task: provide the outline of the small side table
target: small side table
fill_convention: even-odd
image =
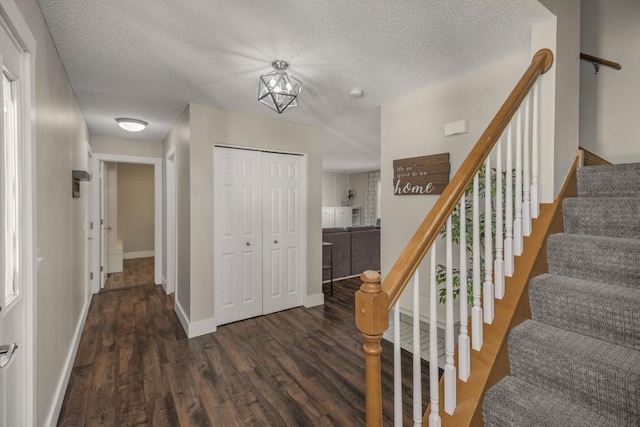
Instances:
[[[323,280],[324,278],[324,271],[329,270],[330,272],[330,295],[333,296],[333,262],[332,249],[333,243],[324,242],[322,243],[323,249],[322,259],[323,263],[322,267],[323,273]],[[325,261],[324,254],[324,250],[325,246],[329,248],[329,259]]]

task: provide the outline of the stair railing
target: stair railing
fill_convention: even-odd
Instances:
[[[594,56],[580,52],[580,59],[586,61],[591,62],[594,67],[595,74],[598,75],[600,70],[600,66],[606,66],[611,68],[615,70],[621,70],[622,66],[619,63]]]
[[[444,382],[444,411],[452,415],[456,407],[456,382],[468,380],[470,373],[470,348],[481,351],[483,323],[492,323],[494,297],[501,299],[504,294],[504,277],[513,275],[513,257],[522,254],[523,238],[531,232],[531,219],[539,216],[538,189],[540,133],[539,98],[540,94],[538,77],[546,72],[553,64],[553,53],[546,48],[535,53],[530,65],[420,226],[383,282],[377,272],[367,271],[362,274],[363,283],[355,298],[355,321],[364,341],[365,364],[366,426],[380,426],[382,422],[382,401],[380,356],[383,333],[388,329],[390,313],[394,310],[394,385],[394,419],[396,425],[402,425],[402,397],[400,364],[399,297],[413,276],[414,287],[413,304],[413,417],[415,426],[422,425],[420,319],[418,267],[430,249],[430,305],[429,309],[430,401],[429,427],[441,426],[439,399],[437,322],[438,292],[436,280],[436,248],[434,244],[442,229],[446,226],[446,291],[446,315]],[[472,273],[471,338],[468,329],[469,310],[467,304],[467,244],[460,244],[459,276],[460,292],[458,300],[460,312],[460,333],[458,339],[458,370],[454,358],[454,326],[452,214],[458,205],[460,236],[465,236],[467,203],[472,204]],[[480,170],[484,164],[487,197],[480,197]],[[488,225],[481,240],[480,226],[481,210]],[[513,143],[515,143],[515,168],[512,173],[503,173],[501,168],[512,172]],[[484,284],[481,269],[481,247],[484,247]],[[491,195],[492,174],[496,180],[495,200]],[[465,193],[473,182],[471,201],[467,202]],[[496,163],[495,175],[491,172],[491,153]],[[506,143],[506,159],[501,156]],[[495,234],[491,225],[495,220]],[[507,183],[502,183],[503,174]]]

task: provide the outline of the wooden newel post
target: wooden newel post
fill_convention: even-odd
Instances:
[[[373,271],[366,271],[360,276],[363,283],[360,289],[355,295],[355,322],[362,335],[364,342],[363,348],[365,355],[365,375],[366,411],[366,426],[371,427],[382,426],[382,407],[381,384],[380,354],[382,350],[380,343],[384,332],[389,326],[388,297],[386,293],[382,292],[380,273]]]

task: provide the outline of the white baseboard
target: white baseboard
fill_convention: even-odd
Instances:
[[[211,318],[202,320],[198,321],[189,323],[189,328],[188,337],[191,338],[215,332],[217,329],[215,318]]]
[[[322,305],[324,304],[324,296],[323,292],[318,294],[310,295],[306,295],[304,298],[303,304],[305,308],[309,308]]]
[[[218,329],[214,318],[206,319],[200,321],[192,322],[189,321],[183,309],[178,301],[174,301],[174,309],[183,328],[188,338],[192,338],[214,332]]]
[[[66,359],[64,369],[57,386],[54,397],[52,400],[53,404],[46,420],[45,425],[55,427],[57,424],[64,398],[79,346],[83,330],[92,298],[92,296],[86,301],[82,311],[80,320],[75,330],[71,347]]]
[[[167,283],[165,278],[163,274],[161,277],[161,281],[160,285],[161,285],[166,295],[167,293],[168,295],[167,288]]]
[[[154,257],[155,255],[155,251],[153,250],[149,250],[147,251],[129,252],[123,254],[123,259],[132,259],[141,258]]]
[[[178,301],[174,299],[174,310],[183,328],[188,337],[189,326],[189,322],[185,313],[183,309]]]

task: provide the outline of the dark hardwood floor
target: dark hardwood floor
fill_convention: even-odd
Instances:
[[[361,349],[362,341],[353,321],[354,293],[360,284],[358,279],[335,282],[334,298],[325,293],[325,305],[309,309],[298,308],[222,326],[215,333],[188,340],[173,310],[173,301],[158,286],[148,285],[97,294],[93,298],[58,423],[63,426],[364,426],[364,357]],[[385,425],[392,425],[392,375],[393,345],[383,341],[383,383]],[[411,355],[403,352],[404,425],[411,425]],[[423,361],[423,409],[428,401],[428,365]]]
[[[127,259],[123,260],[123,272],[117,273],[110,273],[107,278],[103,291],[125,288],[135,286],[150,284],[154,284],[154,257],[148,257],[142,258]]]

